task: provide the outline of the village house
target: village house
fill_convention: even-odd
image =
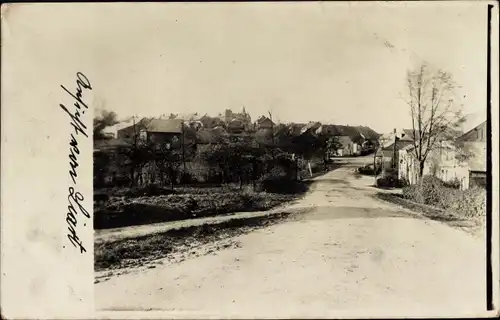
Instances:
[[[441,141],[434,149],[430,151],[425,162],[423,175],[432,175],[446,182],[459,181],[461,190],[469,188],[469,171],[467,165],[459,160],[457,156],[457,151],[454,145],[451,141]],[[415,146],[413,144],[409,144],[398,151],[398,179],[406,179],[411,185],[418,182],[419,164],[415,156],[414,150]]]
[[[342,148],[336,150],[335,154],[338,156],[345,156],[356,155],[360,154],[360,149],[358,144],[352,141],[351,137],[349,136],[338,136],[339,143],[341,144]]]
[[[138,138],[144,141],[148,141],[157,144],[171,144],[173,145],[182,143],[183,140],[185,144],[193,143],[195,139],[188,124],[185,124],[184,120],[180,119],[153,119],[143,118],[135,124],[118,130],[117,135],[117,139],[129,139]]]
[[[227,131],[224,128],[220,127],[215,127],[217,128],[200,129],[196,134],[196,140],[197,144],[205,145],[218,144],[222,142],[224,138],[226,138],[228,135]]]
[[[414,143],[414,135],[412,129],[405,129],[399,130],[395,129],[394,131],[379,136],[377,143],[378,145],[376,153],[377,162],[387,168],[395,167],[397,169],[401,160],[400,157],[405,154]],[[418,129],[415,134],[418,135]]]
[[[288,130],[288,134],[292,136],[299,136],[302,130],[302,128],[306,126],[306,124],[302,123],[289,123],[288,125],[287,123]]]
[[[362,155],[363,153],[367,154],[375,151],[375,150],[378,146],[378,140],[380,136],[379,134],[372,129],[368,127],[364,126],[355,126],[356,129],[360,134],[363,139],[363,141],[361,144],[361,151]]]
[[[342,144],[342,148],[335,152],[339,156],[361,155],[373,151],[378,142],[378,134],[369,127],[359,126],[350,126],[327,124],[321,124],[316,130],[316,134],[331,137],[338,137],[340,143]]]
[[[458,181],[461,189],[467,189],[476,185],[481,186],[485,186],[486,172],[486,134],[485,123],[482,123],[456,139],[455,143],[448,140],[440,141],[438,145],[430,151],[425,163],[423,174],[435,176],[445,182]],[[412,143],[398,150],[398,175],[400,179],[406,178],[410,184],[416,183],[418,179],[419,164],[414,155],[413,150],[415,146]]]
[[[273,127],[275,124],[270,118],[263,116],[261,116],[256,122],[256,126],[257,130],[266,129],[273,129]]]
[[[402,140],[404,141],[396,140],[398,141],[388,144],[384,147],[379,148],[377,152],[376,157],[383,163],[386,168],[396,166],[396,168],[400,160],[400,155],[401,155],[400,151],[409,150],[414,143],[411,141]]]
[[[344,156],[355,155],[358,151],[358,145],[352,141],[356,138],[354,136],[359,136],[359,132],[358,132],[350,127],[337,125],[327,124],[314,123],[310,124],[317,135],[322,135],[328,137],[337,137],[342,147],[334,151],[334,155],[339,156]]]
[[[486,120],[457,139],[457,143],[464,153],[466,163],[469,169],[469,175],[470,185],[486,186],[486,166],[487,152],[486,147],[487,135]]]
[[[249,128],[247,124],[243,121],[239,119],[233,119],[226,123],[227,130],[228,132],[236,134],[244,132],[247,128]]]
[[[269,117],[261,116],[255,123],[254,127],[255,129],[254,136],[257,143],[261,145],[273,145],[279,142],[275,139],[277,128],[276,129],[275,124]]]
[[[236,113],[229,109],[226,109],[224,119],[227,131],[231,133],[239,133],[250,130],[252,128],[252,124],[250,115],[246,111],[244,106],[241,113]]]
[[[204,129],[211,129],[219,127],[225,128],[226,126],[223,118],[221,115],[216,117],[212,117],[206,114],[199,119],[199,120],[202,124]]]

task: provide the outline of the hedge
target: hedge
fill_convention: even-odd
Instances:
[[[446,183],[435,177],[431,176],[423,176],[423,182],[408,186],[403,188],[403,197],[415,202],[434,206],[451,211],[463,217],[478,217],[485,216],[486,208],[486,190],[479,188],[473,188],[466,190],[459,190],[454,186],[450,188],[450,184]]]

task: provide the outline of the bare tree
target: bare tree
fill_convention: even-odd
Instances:
[[[413,149],[413,154],[419,165],[419,177],[423,177],[425,162],[430,152],[439,145],[441,141],[455,138],[459,129],[466,119],[462,114],[461,107],[456,105],[454,90],[456,86],[451,75],[440,69],[435,69],[423,62],[418,69],[407,72],[408,99],[406,100],[409,107],[412,119]]]
[[[159,171],[160,177],[160,183],[163,187],[166,177],[170,183],[171,189],[173,190],[176,181],[179,168],[182,163],[182,157],[181,152],[179,148],[175,148],[171,143],[166,143],[152,146],[151,148],[153,155],[154,164]]]

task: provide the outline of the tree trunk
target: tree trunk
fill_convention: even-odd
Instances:
[[[420,203],[425,204],[425,198],[423,192],[423,178],[424,162],[422,161],[423,162],[419,162],[418,183],[419,192],[417,194],[417,202]]]
[[[420,180],[423,176],[424,172],[425,161],[420,161],[419,164],[419,178]]]

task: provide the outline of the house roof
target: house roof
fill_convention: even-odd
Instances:
[[[407,144],[403,147],[399,148],[398,152],[400,150],[405,150],[407,151],[413,149],[414,147],[413,143],[409,143]]]
[[[310,130],[316,130],[320,128],[321,127],[321,123],[319,122],[310,122],[307,124],[301,129],[300,134],[302,134]]]
[[[477,141],[477,136],[476,134],[477,130],[481,129],[486,130],[486,121],[485,121],[473,128],[464,134],[457,138],[457,140],[462,141]]]
[[[396,151],[398,151],[409,146],[413,146],[413,142],[411,141],[399,140],[396,145]],[[385,151],[390,151],[394,150],[394,143],[392,143],[388,146],[383,148],[382,150]]]
[[[271,122],[273,124],[275,123],[270,119],[268,117],[262,116],[258,118],[257,123],[260,124],[264,122]]]
[[[112,149],[122,147],[128,147],[132,145],[132,141],[128,139],[104,139],[102,140],[98,140],[94,141],[94,151],[99,151]]]
[[[199,120],[203,117],[197,113],[178,113],[176,114],[165,115],[160,119],[175,119],[188,120],[192,121],[195,120]]]
[[[146,129],[148,132],[165,133],[180,133],[182,132],[182,128],[183,120],[181,119],[151,119],[145,124]]]
[[[245,125],[243,121],[240,119],[232,119],[232,121],[231,119],[227,125],[230,126],[243,126]]]
[[[375,140],[379,138],[380,134],[375,131],[369,127],[365,126],[359,126],[355,127],[357,130],[359,132],[365,137],[365,139]]]
[[[317,133],[329,134],[336,135],[341,135],[341,132],[338,126],[330,124],[323,124],[322,126],[317,129]]]
[[[300,123],[291,123],[287,125],[289,129],[289,133],[292,135],[300,135],[300,133],[303,127],[307,125],[306,124]]]
[[[342,125],[336,125],[338,132],[339,130],[339,135],[344,136],[349,136],[351,139],[360,136],[360,132],[354,127]]]

